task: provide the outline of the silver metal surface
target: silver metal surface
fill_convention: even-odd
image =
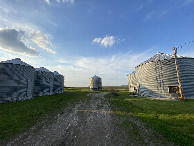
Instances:
[[[169,91],[169,86],[179,86],[178,81],[176,69],[174,61],[174,57],[170,59],[158,60],[144,63],[140,65],[135,68],[135,74],[137,87],[137,91],[140,96],[156,97],[160,97],[167,98],[180,96],[177,94],[170,94]],[[181,80],[182,84],[183,92],[185,99],[194,98],[194,58],[180,57],[182,58],[177,58],[180,75]],[[133,78],[129,78],[134,75],[130,74],[128,77],[129,79],[129,83],[134,82]]]
[[[52,72],[40,71],[35,71],[35,77],[34,92],[34,96],[40,96],[51,95],[53,94],[53,90],[54,74]]]
[[[98,91],[102,90],[102,83],[101,78],[95,75],[95,76],[90,78],[90,91]]]
[[[0,63],[0,102],[17,101],[29,99],[33,97],[34,78],[35,69],[31,66],[28,66],[10,63]]]

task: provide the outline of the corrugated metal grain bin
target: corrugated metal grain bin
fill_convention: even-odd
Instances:
[[[15,59],[14,59],[6,61],[2,61],[0,64],[0,102],[17,101],[29,99],[33,97],[33,93],[34,79],[35,70],[33,67],[22,61],[18,58],[17,58]]]
[[[39,96],[52,95],[53,93],[53,88],[54,74],[55,73],[51,72],[45,68],[43,67],[39,67],[41,68],[36,68],[35,75],[34,93],[34,96]]]
[[[135,72],[132,73],[128,75],[128,80],[129,92],[137,92],[137,83],[136,79]]]
[[[95,75],[96,76],[91,77],[90,80],[90,91],[98,91],[102,90],[102,83],[101,78]]]
[[[64,91],[64,76],[55,71],[54,72],[54,76],[53,89],[53,93],[63,93]]]
[[[137,88],[138,94],[142,96],[155,97],[164,97],[162,98],[169,97],[175,97],[179,96],[178,83],[178,81],[176,69],[174,61],[174,56],[172,55],[161,53],[157,53],[157,54],[148,60],[143,63],[139,65],[135,68],[135,75],[137,82]],[[181,82],[182,84],[183,94],[186,99],[190,98],[194,98],[194,58],[185,57],[181,56],[177,56],[178,65],[179,69]]]

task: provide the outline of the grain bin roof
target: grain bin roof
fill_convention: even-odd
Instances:
[[[62,75],[60,74],[56,71],[54,71],[54,75]]]
[[[22,65],[27,66],[32,66],[22,61],[21,60],[20,58],[16,58],[14,59],[5,61],[1,61],[1,63],[9,63]]]
[[[140,64],[140,65],[143,64],[150,62],[154,62],[162,60],[169,60],[175,57],[174,56],[174,55],[162,53],[158,52],[160,53],[158,53],[152,57]],[[177,58],[191,58],[189,57],[183,56],[177,55]]]
[[[36,71],[39,71],[50,72],[49,70],[43,67],[39,67],[41,68],[36,68]]]
[[[95,75],[96,76],[90,77],[93,78],[101,78],[99,77]]]

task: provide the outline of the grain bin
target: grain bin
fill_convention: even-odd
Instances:
[[[33,93],[34,79],[35,70],[33,67],[22,61],[21,60],[20,58],[16,58],[16,59],[9,60],[0,62],[0,102],[17,101],[19,101],[29,99],[33,97]]]
[[[136,79],[135,72],[132,72],[132,73],[128,75],[128,80],[129,92],[137,92],[137,83]]]
[[[143,96],[154,97],[171,98],[171,97],[175,98],[180,95],[179,94],[178,86],[178,81],[176,69],[174,61],[174,56],[169,54],[159,53],[158,53],[152,57],[135,68],[135,74],[137,85],[137,90],[139,95]],[[192,58],[181,56],[177,56],[178,65],[179,69],[181,82],[182,84],[183,94],[186,99],[190,98],[194,98],[194,58]]]
[[[91,77],[90,80],[90,91],[98,91],[102,90],[102,85],[101,78],[95,75],[96,76]]]
[[[53,93],[53,85],[54,77],[54,73],[43,67],[39,67],[41,68],[36,68],[35,75],[34,90],[34,96],[39,96],[52,95]]]
[[[64,91],[64,76],[60,74],[56,71],[54,71],[54,76],[53,89],[53,93],[63,93]]]

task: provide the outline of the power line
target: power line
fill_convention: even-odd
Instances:
[[[186,42],[180,45],[174,47],[178,48],[182,48],[184,45],[189,44],[194,42],[194,41],[190,41]]]

